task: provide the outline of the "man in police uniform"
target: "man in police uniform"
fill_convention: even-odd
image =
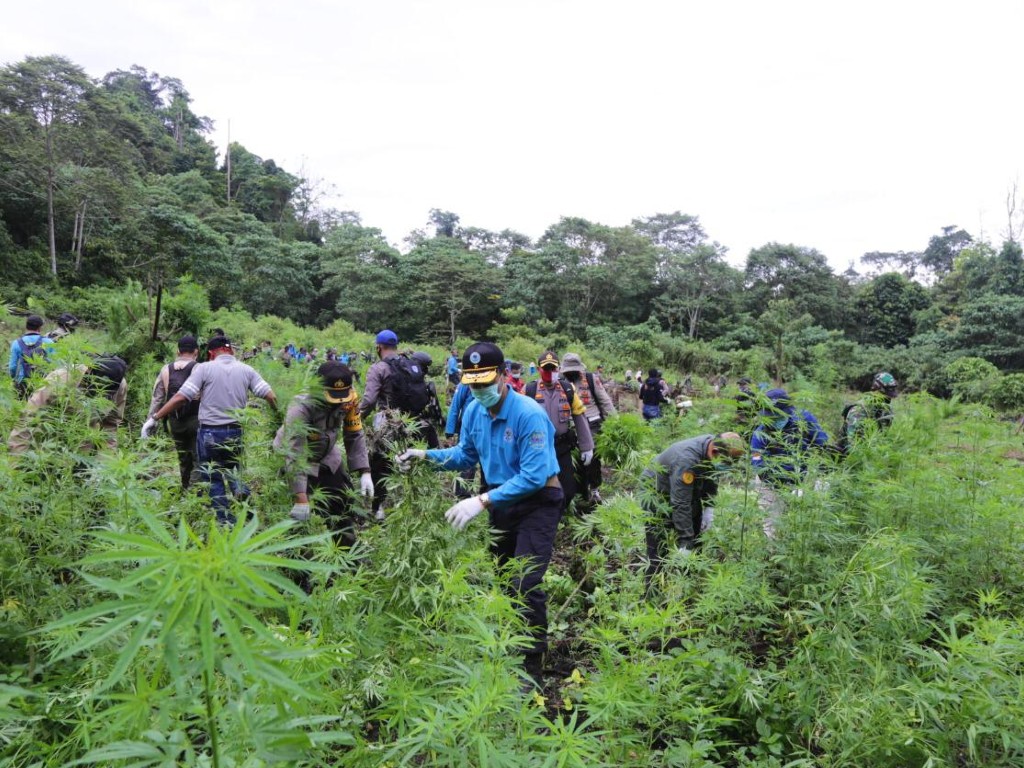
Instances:
[[[292,480],[294,503],[290,513],[292,518],[301,521],[308,520],[310,516],[309,492],[323,488],[326,502],[324,516],[341,543],[350,547],[355,542],[354,523],[348,491],[352,486],[349,472],[360,474],[360,493],[371,499],[374,494],[366,443],[358,410],[358,396],[352,388],[352,373],[348,366],[334,360],[321,365],[317,372],[321,383],[309,395],[301,394],[293,398],[282,425],[275,436],[274,448],[286,451],[286,465]],[[349,474],[342,466],[342,455],[338,444],[339,430],[342,434]]]
[[[563,507],[563,494],[558,481],[559,466],[554,451],[554,427],[542,408],[531,399],[515,394],[506,383],[503,352],[494,344],[483,342],[474,344],[464,351],[461,382],[469,387],[472,398],[465,408],[457,446],[441,450],[407,450],[395,459],[400,469],[408,469],[413,459],[425,459],[444,469],[463,470],[481,464],[489,491],[460,501],[444,513],[454,529],[461,530],[484,509],[489,511],[490,527],[498,532],[491,549],[501,566],[513,558],[525,560],[521,574],[513,583],[515,592],[524,602],[524,620],[534,634],[535,641],[525,654],[524,667],[535,683],[541,683],[547,625],[546,595],[540,587],[552,553],[555,535]]]
[[[580,453],[580,459],[585,471],[593,460],[594,444],[585,407],[574,385],[567,380],[559,380],[559,362],[557,356],[550,350],[539,357],[540,380],[531,382],[525,387],[524,395],[534,400],[544,409],[554,427],[554,446],[560,469],[559,478],[565,499],[565,508],[568,509],[579,490],[574,463],[573,450],[578,446]]]
[[[600,431],[604,420],[617,415],[617,411],[598,374],[588,372],[580,356],[570,352],[563,355],[559,374],[573,384],[583,404],[591,433],[595,440]],[[589,464],[584,466],[579,474],[580,492],[585,502],[593,504],[601,503],[599,489],[603,481],[601,462],[595,455]]]
[[[717,492],[715,475],[730,468],[733,461],[743,455],[743,440],[737,433],[727,432],[719,435],[709,434],[676,442],[656,457],[651,465],[642,473],[642,485],[646,492],[641,504],[651,516],[646,533],[648,560],[646,578],[648,586],[659,569],[669,546],[688,554],[696,547],[700,533],[712,524],[714,514],[710,504]]]

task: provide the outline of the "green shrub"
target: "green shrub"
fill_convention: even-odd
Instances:
[[[1024,413],[1024,374],[1015,373],[1003,376],[993,385],[988,394],[989,402],[993,407],[1000,411],[1015,414]]]

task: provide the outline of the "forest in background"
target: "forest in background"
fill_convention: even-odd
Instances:
[[[208,137],[213,122],[193,112],[184,83],[135,66],[94,79],[63,56],[32,57],[0,68],[0,268],[6,278],[1,297],[10,307],[34,304],[48,313],[77,312],[85,322],[103,323],[109,310],[101,300],[138,285],[150,297],[160,288],[187,293],[214,310],[224,308],[322,329],[341,318],[363,332],[391,326],[404,340],[440,344],[489,336],[518,353],[579,343],[608,364],[656,366],[702,375],[744,372],[788,381],[801,377],[861,386],[875,369],[888,368],[907,386],[944,395],[965,394],[1011,410],[1024,407],[1024,366],[1024,264],[1015,189],[1007,198],[1007,224],[997,245],[953,225],[922,239],[921,252],[871,252],[839,274],[824,255],[809,245],[769,243],[751,250],[741,268],[727,262],[727,249],[704,230],[697,213],[656,213],[617,227],[570,216],[553,223],[537,241],[513,230],[493,231],[463,224],[456,212],[433,209],[398,249],[354,212],[328,207],[331,186],[303,170],[289,172],[236,142],[222,160]]]

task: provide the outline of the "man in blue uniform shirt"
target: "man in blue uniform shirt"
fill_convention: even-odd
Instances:
[[[489,511],[490,527],[498,532],[491,549],[501,566],[513,558],[525,560],[528,567],[513,583],[514,590],[524,603],[524,619],[536,638],[525,654],[524,667],[535,683],[541,683],[547,626],[546,595],[540,586],[551,557],[555,536],[562,510],[563,494],[558,481],[559,465],[554,451],[553,426],[543,409],[530,399],[517,394],[506,383],[503,352],[494,344],[483,342],[471,345],[463,354],[461,383],[468,385],[472,400],[465,406],[458,445],[447,449],[408,450],[396,458],[399,468],[408,468],[413,459],[425,459],[443,469],[464,470],[480,463],[489,491],[456,503],[444,514],[453,527],[460,531],[485,508]]]

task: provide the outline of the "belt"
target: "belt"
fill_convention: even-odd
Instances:
[[[200,423],[200,429],[241,429],[242,425],[237,422],[232,422],[225,424],[208,424]]]
[[[551,476],[546,482],[544,488],[559,488],[561,487],[559,479],[557,474]],[[500,485],[487,485],[487,490],[488,492],[500,487]]]

